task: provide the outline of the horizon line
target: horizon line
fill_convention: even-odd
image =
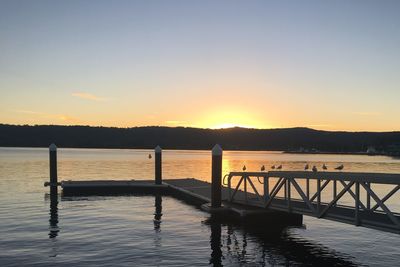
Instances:
[[[371,131],[369,130],[323,130],[309,127],[305,126],[279,127],[273,128],[260,128],[250,127],[236,126],[224,128],[207,128],[191,126],[176,126],[154,125],[128,126],[125,127],[121,126],[115,126],[93,125],[89,125],[77,124],[73,125],[57,124],[17,124],[1,123],[0,121],[0,126],[18,126],[20,127],[25,126],[34,127],[53,126],[58,127],[56,126],[63,127],[82,127],[105,128],[129,129],[134,128],[172,128],[170,129],[179,128],[185,128],[205,130],[230,130],[235,129],[258,130],[274,130],[297,129],[307,129],[316,131],[327,132],[339,132],[360,133],[400,133],[400,130]]]

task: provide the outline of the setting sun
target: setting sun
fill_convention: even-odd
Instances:
[[[194,125],[197,127],[216,129],[237,127],[250,128],[270,128],[273,126],[268,124],[265,120],[256,113],[251,110],[246,110],[239,107],[224,107],[219,109],[210,110],[204,114],[204,117],[198,119],[199,123]]]

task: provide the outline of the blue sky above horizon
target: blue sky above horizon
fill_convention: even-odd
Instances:
[[[219,128],[233,126],[268,128],[302,126],[328,130],[366,130],[377,131],[400,130],[400,48],[400,1],[140,1],[2,1],[0,3],[0,123],[25,124],[78,124],[128,127],[146,125],[187,126]]]

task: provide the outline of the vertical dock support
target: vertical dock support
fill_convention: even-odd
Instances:
[[[155,151],[155,184],[160,185],[162,184],[162,150],[160,146],[157,146],[154,151]]]
[[[320,212],[321,200],[321,179],[319,178],[317,178],[317,209],[318,213]]]
[[[264,176],[264,204],[266,204],[269,198],[269,178],[268,176]]]
[[[54,143],[49,146],[49,157],[50,177],[50,192],[51,198],[57,197],[58,190],[57,187],[58,180],[57,173],[57,148],[55,144]]]
[[[337,179],[333,180],[333,199],[335,199],[337,195],[337,180],[335,180]],[[337,207],[335,206],[337,206],[337,202],[335,202],[333,206]]]
[[[217,144],[213,147],[212,152],[212,180],[211,178],[212,183],[211,188],[212,188],[211,193],[211,207],[214,208],[220,208],[221,206],[221,191],[222,169],[222,156],[223,152],[221,147]]]
[[[291,178],[287,178],[287,182],[286,180],[287,186],[287,204],[289,212],[291,212]]]
[[[367,190],[367,197],[366,195],[367,199],[366,198],[367,205],[367,210],[370,210],[371,208],[371,196],[369,192]],[[368,182],[366,183],[368,188],[370,189],[371,188],[371,184],[372,183]]]
[[[360,183],[358,182],[356,182],[355,187],[355,193],[356,197],[355,202],[355,225],[358,226],[360,225],[359,211],[360,205]]]

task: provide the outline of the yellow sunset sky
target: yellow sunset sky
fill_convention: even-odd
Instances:
[[[48,124],[128,127],[153,125],[221,128],[237,126],[255,128],[306,127],[325,130],[378,131],[400,130],[400,109],[398,104],[400,97],[400,33],[399,2],[359,1],[203,1],[62,1],[8,1],[0,3],[0,124]]]

